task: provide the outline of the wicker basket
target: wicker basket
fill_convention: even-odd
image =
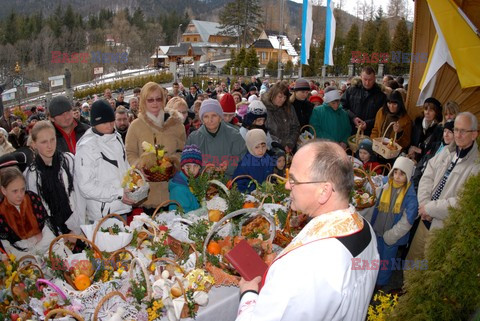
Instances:
[[[150,187],[144,176],[142,172],[137,169],[134,169],[134,172],[138,173],[141,177],[144,183],[144,185],[139,187],[137,190],[128,192],[126,193],[127,197],[136,202],[137,203],[148,197],[148,195]]]
[[[364,177],[369,184],[371,185],[372,192],[373,193],[369,195],[374,197],[368,202],[362,203],[358,203],[358,201],[356,206],[355,206],[357,210],[360,210],[371,207],[375,205],[376,198],[375,189],[376,187],[371,178],[369,174],[364,170],[360,168],[354,168],[353,170],[355,175],[360,177]]]
[[[224,224],[226,222],[235,217],[239,215],[245,215],[250,216],[257,213],[265,218],[269,222],[270,226],[270,238],[264,242],[271,245],[272,244],[276,234],[276,228],[275,223],[273,217],[261,209],[251,208],[242,209],[232,212],[225,216],[213,225],[206,237],[203,247],[202,255],[205,269],[210,272],[215,279],[215,286],[230,285],[238,285],[240,277],[229,274],[219,268],[214,266],[208,262],[206,254],[208,245],[211,239]]]
[[[359,126],[355,135],[350,136],[347,140],[350,150],[354,153],[357,151],[360,143],[363,139],[370,139],[370,137],[365,135],[364,136],[364,132]]]
[[[172,166],[166,168],[164,173],[156,172],[152,172],[148,169],[144,168],[143,170],[144,172],[148,177],[148,181],[151,182],[161,182],[170,180],[174,175],[175,173],[175,168],[172,163]]]
[[[99,249],[102,247],[95,243],[97,235],[98,232],[102,225],[107,219],[112,218],[116,218],[122,222],[125,228],[128,226],[128,225],[124,218],[120,215],[115,213],[111,213],[103,217],[97,224],[94,230],[92,238],[92,243],[94,243]],[[124,243],[125,244],[120,244],[121,248],[117,248],[113,251],[108,251],[110,252],[114,252],[129,245],[131,241],[131,238],[129,241]]]
[[[55,320],[54,318],[58,316],[59,315],[68,315],[74,318],[79,321],[84,321],[83,317],[76,313],[62,308],[58,308],[60,309],[55,309],[50,311],[45,317],[45,321],[51,320]]]
[[[374,138],[373,140],[373,144],[372,148],[374,152],[375,152],[381,156],[386,159],[390,159],[395,158],[399,155],[403,148],[396,142],[397,137],[397,133],[395,132],[393,141],[393,145],[394,149],[391,149],[387,146],[391,145],[391,141],[389,138],[385,138],[386,133],[387,133],[389,128],[395,123],[391,122],[387,127],[382,137]]]
[[[39,272],[39,279],[43,279],[44,275],[41,269],[38,265],[30,263],[30,264],[25,265],[21,268],[17,270],[17,276],[19,280],[20,283],[21,279],[21,276],[23,271],[30,269],[30,268],[35,269]],[[26,303],[25,302],[25,300],[18,296],[16,294],[14,290],[15,287],[17,282],[16,281],[17,278],[13,278],[10,285],[11,294],[14,301],[20,304]]]
[[[88,244],[92,249],[98,257],[102,258],[102,254],[101,252],[95,244],[84,237],[78,235],[70,234],[62,234],[51,241],[49,248],[48,257],[51,262],[54,262],[53,251],[53,247],[55,243],[61,239],[66,238],[74,238],[82,241]],[[63,275],[66,282],[76,290],[78,291],[78,289],[75,285],[68,271],[63,271]],[[93,275],[90,277],[92,281],[93,279]]]
[[[104,303],[111,299],[111,298],[115,296],[119,296],[123,301],[126,301],[126,299],[124,295],[121,292],[117,291],[112,291],[103,297],[98,303],[95,309],[93,316],[93,321],[98,321],[98,315]]]
[[[226,187],[230,189],[232,188],[234,183],[239,179],[248,179],[254,183],[255,187],[255,189],[257,189],[259,185],[257,181],[251,176],[249,175],[243,174],[235,177],[227,183]]]
[[[303,126],[300,129],[300,134],[297,141],[297,148],[301,147],[304,144],[310,140],[315,139],[316,137],[316,132],[314,127],[308,124]],[[308,130],[303,132],[304,129],[306,129],[309,128],[314,132],[312,133],[309,131]]]

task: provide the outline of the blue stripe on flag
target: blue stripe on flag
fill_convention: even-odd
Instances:
[[[325,40],[324,61],[324,65],[329,65],[331,57],[331,50],[330,52],[332,38],[331,40],[332,28],[332,17],[333,13],[331,7],[331,0],[327,0],[326,13],[326,31]]]
[[[306,52],[309,48],[307,50],[306,37],[306,29],[307,25],[308,1],[310,0],[303,0],[302,15],[302,27],[301,48],[301,64],[307,64],[306,53]]]

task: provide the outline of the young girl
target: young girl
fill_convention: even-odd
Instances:
[[[46,211],[39,196],[31,191],[25,191],[25,180],[22,174],[17,167],[8,167],[0,170],[0,189],[4,197],[0,205],[0,239],[3,247],[7,253],[12,253],[19,257],[29,254],[45,254],[48,250],[50,243],[55,237],[48,226],[50,222]]]
[[[73,233],[77,234],[81,233],[80,225],[85,223],[84,217],[85,207],[81,208],[84,204],[83,199],[79,194],[75,192],[74,183],[74,159],[72,154],[67,152],[61,152],[56,149],[56,136],[54,126],[48,121],[40,121],[36,123],[31,132],[32,146],[36,152],[34,160],[30,166],[24,173],[26,181],[26,189],[40,195],[44,204],[51,221],[54,234],[58,236],[60,234]]]
[[[377,282],[377,286],[383,286],[388,284],[393,271],[392,267],[396,262],[396,255],[399,246],[407,243],[409,236],[409,232],[417,216],[418,208],[418,202],[414,187],[410,180],[414,167],[413,161],[405,157],[400,157],[396,159],[393,167],[388,176],[384,178],[384,184],[373,213],[371,223],[376,234],[379,254],[381,260],[384,260],[380,267]]]
[[[372,141],[368,139],[365,139],[360,142],[359,147],[357,152],[358,156],[357,158],[360,159],[363,164],[363,169],[367,171],[371,171],[381,163],[376,162],[376,158],[373,152],[372,145],[373,147]],[[382,171],[382,170],[377,168],[376,173],[381,175]]]
[[[200,206],[196,198],[191,191],[188,184],[188,177],[198,177],[202,163],[202,155],[200,149],[195,145],[186,145],[183,150],[181,156],[181,171],[176,173],[173,178],[169,181],[168,186],[170,199],[179,202],[185,212],[189,212],[198,209]],[[177,208],[176,204],[169,205],[169,210],[173,210]]]
[[[246,135],[246,142],[247,152],[240,162],[234,173],[233,178],[234,178],[240,175],[249,175],[260,184],[264,182],[268,175],[272,174],[275,163],[274,159],[266,153],[267,149],[267,138],[265,132],[260,129],[250,129]],[[250,180],[247,177],[236,180],[238,188],[241,192],[250,192],[255,189],[255,185],[251,183],[249,187]]]

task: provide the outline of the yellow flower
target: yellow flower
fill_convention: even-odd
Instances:
[[[161,159],[164,155],[164,150],[158,150],[157,154]]]
[[[9,256],[10,261],[14,262],[16,260],[16,256],[13,254],[11,253],[7,256]]]

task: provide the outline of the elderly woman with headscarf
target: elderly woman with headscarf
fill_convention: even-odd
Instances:
[[[153,82],[149,82],[143,86],[140,95],[140,101],[138,118],[132,122],[127,133],[125,146],[128,162],[132,165],[138,164],[140,157],[143,153],[142,143],[146,142],[152,145],[156,144],[162,146],[166,156],[173,160],[176,165],[180,164],[180,155],[185,144],[186,136],[184,125],[184,119],[178,111],[173,109],[166,111],[164,110],[166,102],[166,91],[159,85]],[[142,204],[145,208],[150,209],[155,208],[162,202],[169,199],[168,186],[168,181],[163,182],[150,182],[150,189],[147,200]]]

